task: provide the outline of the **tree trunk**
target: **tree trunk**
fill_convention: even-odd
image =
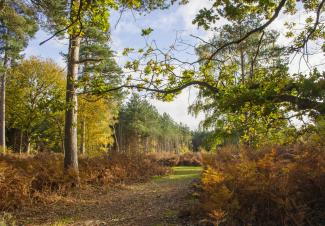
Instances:
[[[245,58],[244,53],[242,49],[242,47],[240,47],[240,57],[241,71],[242,83],[244,83],[245,79]]]
[[[86,153],[86,138],[85,140],[86,136],[86,123],[84,119],[82,122],[81,134],[80,149],[80,153],[81,155],[85,155]]]
[[[20,135],[20,140],[19,153],[21,154],[23,150],[23,134],[21,130],[19,131]]]
[[[29,155],[31,152],[31,143],[30,138],[27,138],[26,151],[27,154]]]
[[[65,150],[64,143],[64,135],[63,130],[59,122],[56,124],[58,124],[58,128],[59,134],[61,141],[61,145],[62,153],[65,154],[64,148]]]
[[[243,49],[243,44],[242,42],[239,46],[240,55],[240,59],[241,73],[241,77],[242,79],[241,83],[244,83],[245,79],[245,57]],[[240,38],[242,38],[242,27],[240,27],[240,31],[239,32]]]
[[[77,80],[78,72],[79,51],[80,47],[80,37],[71,35],[69,41],[68,67],[67,76],[66,99],[67,108],[65,114],[65,138],[64,142],[65,148],[64,165],[65,169],[73,169],[78,174],[78,159],[77,136],[77,97],[76,88],[75,84]]]
[[[5,101],[6,83],[6,72],[4,72],[1,77],[0,94],[0,152],[5,152],[6,148],[5,131]],[[8,60],[6,56],[5,55],[4,62],[4,67],[6,71]]]
[[[113,128],[114,132],[113,130],[115,140],[116,150],[119,154],[120,153],[120,149],[119,140],[117,137],[115,125],[113,125]],[[121,136],[120,137],[121,139]]]
[[[5,133],[5,80],[6,78],[5,73],[1,76],[1,80],[0,101],[0,138],[0,147],[1,151],[0,152],[4,152],[6,150]]]

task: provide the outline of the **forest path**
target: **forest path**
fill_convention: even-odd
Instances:
[[[189,198],[190,186],[194,179],[198,178],[201,171],[201,167],[194,167],[182,166],[180,167],[174,167],[174,172],[170,175],[162,177],[157,177],[146,183],[129,185],[122,188],[116,188],[103,193],[92,192],[87,195],[81,195],[78,200],[73,200],[73,206],[60,204],[51,206],[47,211],[43,211],[42,219],[37,219],[38,225],[47,225],[60,226],[64,225],[85,226],[101,225],[124,226],[128,225],[137,226],[162,226],[185,225],[178,216],[179,212],[194,201]],[[35,218],[31,217],[29,222],[33,224],[25,224],[28,225],[35,225]]]

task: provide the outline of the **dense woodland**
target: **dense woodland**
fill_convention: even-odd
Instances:
[[[111,14],[119,12],[121,18],[124,12],[144,17],[156,11],[162,12],[191,5],[194,0],[0,0],[0,225],[94,225],[193,225],[233,226],[237,225],[268,226],[322,226],[325,221],[325,142],[325,70],[325,0],[216,0],[206,1],[191,20],[203,36],[189,35],[192,41],[177,37],[168,48],[159,46],[151,37],[156,27],[144,27],[140,34],[145,41],[144,47],[138,48],[130,42],[121,53],[112,48]],[[148,99],[171,102],[191,86],[198,92],[195,101],[188,106],[188,112],[194,116],[205,115],[196,131],[157,109]],[[44,31],[48,36],[40,45],[59,39],[67,40],[66,52],[61,54],[66,66],[60,66],[52,59],[24,55],[25,50],[38,31]],[[124,59],[123,64],[117,61],[118,54]],[[190,53],[190,59],[183,56]]]

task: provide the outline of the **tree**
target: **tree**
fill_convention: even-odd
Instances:
[[[19,64],[12,68],[9,73],[7,91],[7,108],[8,128],[19,130],[20,140],[19,148],[21,153],[23,147],[28,154],[31,150],[31,143],[35,144],[36,149],[54,149],[53,145],[61,147],[59,140],[62,140],[61,132],[63,123],[64,99],[64,85],[65,81],[64,77],[63,70],[50,60],[43,60],[36,58],[31,58],[27,60],[24,60]],[[53,138],[57,140],[50,141]]]
[[[292,37],[292,45],[285,49],[289,53],[296,53],[300,51],[305,54],[306,43],[316,40],[324,43],[323,33],[322,31],[325,25],[320,19],[323,12],[325,1],[304,1],[303,4],[290,0],[280,0],[266,1],[260,0],[248,1],[216,1],[209,9],[204,8],[200,10],[193,22],[195,24],[213,32],[219,30],[215,23],[221,18],[225,19],[229,22],[240,21],[246,21],[253,16],[260,19],[260,23],[245,32],[238,38],[235,37],[225,42],[216,44],[205,40],[200,37],[195,37],[200,41],[210,46],[212,50],[209,54],[201,55],[194,61],[187,61],[179,58],[172,47],[165,51],[149,44],[145,49],[139,49],[143,54],[138,59],[127,62],[125,68],[140,75],[141,80],[130,77],[129,82],[117,88],[132,88],[154,92],[158,98],[170,100],[184,89],[190,86],[194,86],[204,89],[208,89],[215,93],[219,92],[216,82],[209,73],[210,68],[213,63],[222,63],[219,56],[222,56],[222,51],[229,47],[240,46],[245,40],[254,35],[259,35],[269,27],[278,17],[280,13],[289,14],[295,14],[297,11],[296,4],[300,4],[299,7],[314,15],[307,18],[305,27],[298,30],[298,34],[294,32],[296,28],[295,23],[288,23],[287,37]],[[301,86],[301,79],[292,79],[288,85],[278,93],[268,93],[268,95],[264,96],[264,100],[271,101],[278,103],[289,103],[291,107],[301,111],[315,111],[319,114],[323,114],[325,105],[323,100],[324,98],[323,94],[318,92],[313,96],[306,97]],[[313,83],[313,90],[324,89],[322,78],[318,76],[321,80]],[[258,88],[256,84],[249,88],[252,90]],[[304,75],[306,83],[308,80],[308,75]],[[126,54],[138,51],[125,51]],[[295,92],[297,88],[302,91]]]
[[[77,145],[77,102],[76,83],[78,75],[78,68],[80,63],[84,63],[88,61],[93,61],[93,59],[83,59],[81,62],[79,58],[80,45],[82,37],[85,35],[86,29],[84,28],[95,27],[105,32],[109,29],[109,10],[118,8],[119,4],[125,7],[146,10],[165,6],[164,1],[146,0],[145,1],[135,0],[128,1],[123,0],[119,1],[111,0],[92,1],[84,0],[71,0],[70,2],[65,0],[56,1],[44,0],[32,0],[32,3],[40,9],[47,17],[47,23],[52,31],[54,30],[54,34],[49,39],[65,32],[69,37],[69,46],[67,62],[67,86],[66,99],[67,107],[65,121],[65,152],[64,165],[66,169],[70,168],[78,173]]]
[[[277,139],[285,136],[280,131],[288,130],[290,133],[296,129],[288,125],[288,118],[301,118],[305,116],[315,119],[325,114],[324,72],[318,71],[317,66],[311,67],[309,73],[289,74],[287,69],[289,62],[282,57],[275,57],[281,54],[287,56],[298,55],[309,64],[308,55],[315,54],[307,47],[307,43],[314,43],[316,49],[324,45],[324,31],[325,23],[321,20],[324,9],[325,0],[306,1],[300,3],[296,1],[284,0],[264,1],[260,0],[248,1],[216,1],[209,9],[201,9],[192,23],[212,32],[219,32],[216,22],[221,18],[225,19],[231,24],[231,28],[236,28],[236,24],[258,18],[258,23],[253,23],[246,29],[240,29],[230,36],[221,41],[217,42],[213,39],[209,41],[193,36],[207,47],[210,51],[200,52],[196,61],[186,61],[179,58],[172,47],[165,51],[160,49],[155,45],[148,44],[147,48],[136,50],[127,47],[124,51],[125,55],[138,53],[142,53],[137,59],[127,62],[125,66],[129,73],[135,72],[135,77],[129,76],[125,84],[105,91],[127,88],[150,91],[158,98],[169,101],[187,87],[192,86],[200,88],[211,101],[206,103],[206,106],[201,105],[202,110],[207,106],[213,109],[213,105],[225,107],[219,111],[215,112],[214,116],[223,114],[223,118],[219,118],[219,126],[225,126],[224,122],[231,122],[231,129],[235,133],[229,137],[245,137],[248,143],[254,143],[253,140],[260,139],[265,132]],[[265,40],[270,40],[270,34],[267,29],[278,17],[281,13],[285,15],[294,14],[303,9],[309,14],[305,21],[305,26],[298,29],[296,22],[287,23],[286,36],[292,40],[291,44],[285,48],[272,48],[272,42],[267,44],[272,51],[268,53],[262,51]],[[267,66],[260,70],[256,68],[257,58],[262,54],[266,54],[270,61],[265,61]],[[230,57],[233,63],[225,62],[225,52],[235,50],[236,48],[239,58]],[[212,125],[217,119],[212,117],[209,119]],[[225,136],[224,131],[219,131],[218,134]],[[272,71],[268,77],[268,68]],[[255,127],[259,132],[250,129]],[[236,76],[228,76],[236,72]],[[246,49],[250,44],[251,50]],[[260,61],[264,64],[263,59],[257,59]],[[271,52],[277,54],[272,56]]]
[[[193,151],[197,152],[200,151],[204,150],[205,151],[212,151],[216,149],[216,137],[213,132],[214,131],[199,130],[192,132],[192,141]]]
[[[112,134],[118,111],[122,97],[121,92],[117,91],[106,94],[102,96],[98,95],[95,96],[96,90],[100,89],[102,83],[109,84],[113,87],[119,85],[121,81],[122,70],[117,64],[114,58],[114,54],[109,45],[110,41],[109,32],[103,32],[96,27],[88,27],[81,42],[80,55],[81,62],[84,59],[93,59],[93,61],[85,62],[82,66],[78,85],[81,91],[78,99],[82,102],[79,104],[80,108],[78,116],[79,118],[78,122],[80,130],[80,154],[86,154],[86,149],[88,154],[95,154],[100,151],[107,150],[109,145],[112,145],[114,140]]]
[[[228,47],[219,52],[218,61],[211,64],[210,71],[211,76],[217,83],[218,93],[212,93],[208,90],[201,90],[196,103],[190,108],[196,113],[204,111],[207,116],[203,123],[203,127],[216,129],[214,133],[220,145],[230,142],[238,143],[239,139],[248,145],[255,145],[259,144],[263,141],[270,141],[270,138],[280,131],[287,129],[287,123],[286,118],[291,110],[281,103],[263,101],[259,103],[254,99],[250,100],[253,95],[259,96],[263,99],[264,93],[275,93],[291,79],[288,73],[287,63],[287,56],[284,48],[275,44],[278,36],[277,32],[273,31],[268,31],[261,34],[255,34],[246,39],[238,45]],[[223,26],[210,42],[216,46],[233,39],[240,39],[241,35],[245,34],[254,27],[259,26],[260,20],[257,18],[251,17],[244,21],[240,20]],[[210,55],[214,48],[210,45],[206,44],[199,47],[197,51],[200,56],[205,55]],[[260,88],[251,89],[255,84],[259,84]],[[251,101],[243,101],[245,99]]]
[[[59,32],[55,32],[54,36],[65,31],[69,37],[69,44],[67,62],[67,72],[66,105],[67,107],[65,117],[65,152],[64,165],[66,169],[70,168],[77,172],[78,172],[77,144],[77,90],[76,83],[78,79],[78,68],[80,63],[79,58],[80,45],[81,39],[85,32],[84,28],[91,27],[97,27],[104,32],[109,28],[108,18],[109,14],[108,8],[117,8],[117,4],[113,0],[97,1],[73,0],[71,2],[63,0],[54,2],[45,0],[46,1],[33,1],[42,11],[47,16],[47,20],[50,25],[50,29]],[[84,63],[89,59],[83,59]]]
[[[83,155],[87,155],[89,156],[98,154],[108,151],[109,146],[111,146],[114,142],[113,131],[114,133],[113,127],[116,122],[118,111],[118,106],[116,106],[117,103],[113,100],[105,99],[87,95],[89,96],[79,96],[78,105],[79,112],[78,113],[78,117],[81,119],[78,124],[80,130],[79,137],[80,137],[79,141],[80,153]]]
[[[7,72],[10,65],[20,58],[20,52],[25,48],[28,43],[28,40],[34,35],[38,28],[36,21],[35,12],[22,0],[13,0],[9,1],[3,1],[1,5],[0,12],[0,54],[1,58],[0,97],[0,146],[2,150],[6,150],[5,119],[5,109],[6,103],[5,96]]]

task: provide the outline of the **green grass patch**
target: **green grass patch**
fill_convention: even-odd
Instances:
[[[71,218],[67,217],[67,218],[60,219],[60,220],[56,222],[51,224],[51,226],[65,226],[69,224],[73,223],[74,220]]]
[[[176,167],[172,167],[173,171],[173,173],[169,175],[161,177],[154,177],[154,181],[159,182],[170,181],[187,180],[199,178],[200,175],[203,168],[198,166],[178,166]]]

